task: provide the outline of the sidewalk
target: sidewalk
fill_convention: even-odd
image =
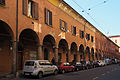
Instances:
[[[15,78],[13,74],[9,73],[0,73],[0,80],[13,80]]]
[[[15,78],[14,74],[8,73],[1,73],[0,71],[0,80],[16,80],[16,76]],[[18,77],[22,77],[22,71],[18,71],[16,75]]]

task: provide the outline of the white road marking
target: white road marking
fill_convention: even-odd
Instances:
[[[102,74],[100,74],[104,76],[106,74],[104,73]]]
[[[91,80],[95,80],[99,78],[100,77],[96,77]]]

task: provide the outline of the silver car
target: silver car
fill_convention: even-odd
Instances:
[[[57,66],[53,65],[47,60],[26,60],[24,65],[23,74],[26,75],[31,76],[31,75],[35,76],[39,76],[37,77],[40,78],[44,75],[49,74],[55,74],[55,76],[58,72],[58,70]]]

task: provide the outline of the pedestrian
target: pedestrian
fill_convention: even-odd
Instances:
[[[51,61],[53,65],[54,64],[55,66],[55,61],[54,56]]]
[[[73,59],[72,62],[73,66],[76,62],[75,59]]]

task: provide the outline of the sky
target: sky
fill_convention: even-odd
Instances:
[[[104,34],[107,36],[120,35],[120,0],[63,0],[67,3],[79,13],[93,25]],[[89,9],[90,7],[90,11]]]

